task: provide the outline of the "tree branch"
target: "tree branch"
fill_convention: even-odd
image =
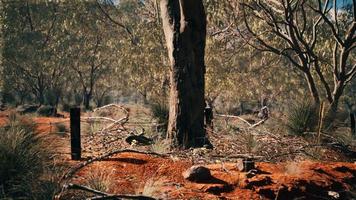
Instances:
[[[320,15],[326,23],[330,28],[333,34],[333,36],[340,45],[343,46],[344,44],[344,43],[340,37],[337,30],[333,24],[326,15],[326,13],[329,13],[325,10],[326,9],[322,10],[322,4],[321,0],[318,0],[318,5],[319,3],[318,9],[313,8],[311,7],[314,11],[320,14]],[[325,4],[328,5],[329,0],[327,0]]]
[[[111,194],[103,192],[90,188],[89,187],[71,183],[64,186],[67,189],[77,190],[81,190],[87,192],[89,192],[100,196],[90,197],[92,198],[87,198],[87,200],[95,200],[114,199],[129,199],[148,200],[154,200],[156,199],[151,197],[140,195],[133,195],[115,194]]]
[[[346,82],[349,82],[355,77],[356,73],[356,64],[354,64],[350,71],[346,74]]]
[[[221,34],[228,31],[233,24],[232,22],[231,24],[230,24],[225,28],[221,30],[215,32],[210,35],[212,37],[216,36],[217,35]]]
[[[129,26],[127,26],[120,22],[113,19],[110,15],[102,6],[99,1],[99,0],[96,1],[96,2],[100,10],[109,20],[110,21],[116,25],[124,29],[129,36],[131,40],[132,44],[133,44],[137,45],[136,44],[135,38],[132,32],[128,27]]]

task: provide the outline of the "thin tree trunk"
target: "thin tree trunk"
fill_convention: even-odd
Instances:
[[[38,92],[38,102],[41,104],[39,105],[43,105],[45,103],[44,92],[41,88]]]
[[[84,93],[84,106],[86,110],[89,110],[90,109],[90,105],[91,95],[92,97],[91,93]]]
[[[338,107],[339,101],[343,93],[345,86],[346,85],[342,82],[338,82],[333,93],[333,100],[329,108],[324,120],[325,122],[325,128],[327,129],[332,128],[338,109]]]
[[[171,82],[169,105],[170,106],[168,130],[167,138],[172,141],[172,146],[181,148],[198,147],[209,143],[206,139],[204,125],[204,112],[205,104],[204,95],[205,83],[204,79],[205,71],[204,57],[205,51],[206,29],[206,18],[202,0],[161,0],[161,13],[163,25],[171,66],[170,82]]]
[[[350,113],[350,121],[351,133],[354,138],[356,137],[356,126],[355,113],[351,112]]]
[[[310,72],[311,71],[305,71],[304,73],[308,84],[309,90],[313,99],[315,106],[317,106],[317,108],[320,103],[320,99],[318,91],[316,85],[312,76]]]
[[[56,96],[55,105],[54,105],[57,109],[59,104],[60,103],[61,97],[61,92],[57,92]]]

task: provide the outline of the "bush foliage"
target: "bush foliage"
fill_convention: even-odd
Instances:
[[[5,126],[0,128],[0,199],[46,199],[51,198],[47,195],[53,194],[55,187],[50,187],[47,183],[45,188],[43,182],[41,179],[46,167],[48,149],[42,144],[42,139],[36,136],[33,123],[17,116],[14,114],[9,115],[9,123]]]
[[[153,117],[157,120],[158,124],[159,124],[157,129],[158,129],[159,132],[166,132],[168,125],[168,123],[169,109],[167,105],[162,103],[152,103],[150,107]]]
[[[303,102],[299,102],[292,105],[291,106],[287,114],[287,125],[288,131],[290,134],[301,135],[306,132],[313,132],[317,126],[318,122],[318,109],[309,101],[305,101]]]

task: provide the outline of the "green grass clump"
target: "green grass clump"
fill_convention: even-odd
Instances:
[[[58,134],[59,135],[63,137],[70,131],[68,130],[66,125],[62,123],[58,123],[56,124],[55,125],[56,129]]]
[[[160,139],[156,139],[152,145],[150,147],[151,151],[156,153],[165,154],[170,152],[170,145],[169,141]]]
[[[98,168],[96,169],[91,171],[86,179],[86,185],[90,188],[100,191],[105,192],[109,192],[110,189],[115,185],[114,183],[114,179],[112,178],[113,174],[113,169],[107,169],[103,170]]]
[[[12,113],[9,117],[9,123],[5,126],[0,128],[0,199],[45,199],[51,198],[47,195],[43,195],[43,193],[53,193],[41,186],[43,182],[41,178],[45,170],[46,159],[48,159],[46,148],[44,148],[41,138],[37,137],[34,130],[34,125],[29,120],[25,120]]]
[[[287,128],[289,133],[295,135],[301,135],[305,133],[306,132],[314,132],[317,126],[318,122],[318,109],[311,103],[307,101],[305,102],[297,103],[291,106],[287,114]]]
[[[69,131],[68,130],[65,124],[61,123],[57,123],[56,126],[57,131],[61,133],[65,133]]]
[[[157,128],[159,132],[161,132],[165,133],[167,129],[168,125],[168,122],[169,110],[168,106],[162,103],[153,103],[152,105],[151,103],[150,109],[154,118],[156,119],[159,125]]]
[[[70,112],[70,109],[74,106],[68,103],[63,103],[62,105],[62,109],[61,110],[65,112]]]

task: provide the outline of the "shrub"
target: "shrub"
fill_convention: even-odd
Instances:
[[[16,108],[16,111],[21,114],[28,114],[35,113],[39,107],[38,105],[30,105],[24,104],[26,105],[21,105]]]
[[[39,178],[43,171],[46,155],[45,157],[46,152],[41,144],[40,138],[36,137],[34,131],[34,126],[30,123],[12,115],[8,126],[0,128],[0,188],[4,191],[0,195],[0,199],[10,197],[16,199],[35,199],[39,192],[38,191]]]
[[[114,182],[112,177],[113,175],[113,169],[107,169],[103,170],[98,167],[97,168],[91,171],[90,171],[89,175],[86,180],[86,185],[90,188],[100,191],[105,192],[109,192],[110,188],[111,188],[114,186]]]
[[[297,103],[291,106],[288,112],[287,117],[287,124],[288,132],[291,134],[301,135],[302,134],[309,131],[310,132],[315,131],[315,129],[318,123],[318,109],[311,103],[307,101],[308,102],[305,102]]]
[[[258,141],[254,134],[249,130],[247,131],[243,130],[245,131],[241,131],[240,135],[244,145],[246,152],[251,155],[256,153],[260,149],[261,145]]]
[[[6,92],[4,91],[1,96],[2,96],[4,102],[8,103],[6,104],[14,105],[18,102],[16,102],[16,97],[12,94],[10,92]]]
[[[58,124],[55,124],[57,130],[60,135],[65,135],[68,131],[68,130],[65,124],[61,123],[56,123]]]
[[[51,106],[40,106],[42,107],[38,108],[37,113],[38,115],[43,116],[49,117],[51,116],[55,116],[57,113],[57,109],[55,107]]]
[[[62,111],[66,112],[70,112],[70,109],[74,106],[72,105],[67,103],[63,103],[62,107]]]
[[[155,104],[151,104],[150,108],[153,116],[157,121],[159,125],[157,128],[159,132],[166,132],[168,125],[168,123],[169,109],[167,105],[160,103],[153,103]]]
[[[8,116],[8,123],[0,130],[11,130],[15,128],[22,130],[27,133],[32,133],[32,135],[35,131],[35,123],[32,121],[28,119],[18,115],[16,112],[10,112]]]
[[[44,96],[45,104],[53,106],[55,106],[57,102],[58,93],[59,92],[52,89],[48,91],[47,91]]]
[[[165,154],[170,152],[170,145],[169,141],[165,140],[156,139],[152,145],[150,147],[151,151],[156,153]]]
[[[74,96],[74,102],[76,106],[78,106],[82,103],[83,99],[83,96],[81,94],[77,93],[75,93]]]

